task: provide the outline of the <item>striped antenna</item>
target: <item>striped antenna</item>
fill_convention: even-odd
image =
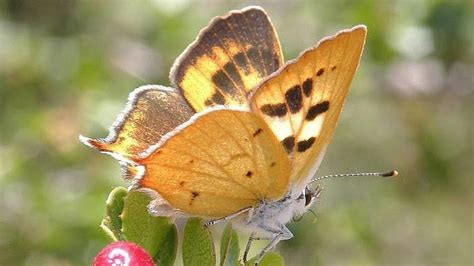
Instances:
[[[327,175],[315,178],[310,181],[310,183],[311,183],[324,179],[330,178],[349,177],[355,177],[368,176],[387,177],[394,177],[398,176],[398,172],[397,170],[394,170],[386,172],[382,172],[376,173],[378,172],[370,173],[361,173],[341,174],[337,174]]]

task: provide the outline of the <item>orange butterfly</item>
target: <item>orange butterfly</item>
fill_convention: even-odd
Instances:
[[[149,205],[150,213],[160,216],[196,216],[215,219],[206,225],[229,219],[252,233],[244,257],[245,262],[250,242],[256,237],[270,238],[270,242],[257,256],[256,263],[281,240],[286,240],[293,236],[285,225],[295,216],[306,213],[321,191],[308,188],[312,177],[318,168],[335,129],[336,123],[361,56],[366,36],[366,27],[360,25],[323,39],[313,47],[303,52],[295,59],[282,66],[283,59],[277,35],[265,11],[259,7],[250,7],[213,19],[208,27],[202,30],[197,38],[176,61],[169,76],[176,89],[152,85],[141,87],[131,93],[127,106],[112,127],[107,138],[94,140],[80,136],[82,142],[118,159],[123,167],[126,178],[133,179],[133,188],[146,190],[155,198]]]

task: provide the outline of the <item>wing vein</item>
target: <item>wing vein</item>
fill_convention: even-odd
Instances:
[[[215,85],[215,84],[212,80],[212,78],[208,77],[201,69],[193,66],[193,68],[197,71],[201,73],[201,77],[202,76],[210,82],[210,84],[213,84],[212,87],[217,90],[222,94],[228,97],[232,98],[226,91],[219,87]],[[199,88],[199,84],[198,83],[196,87]],[[187,95],[186,97],[188,97]],[[207,56],[207,53],[206,54]],[[189,96],[189,93],[188,94]]]
[[[163,164],[157,163],[149,163],[152,165],[157,165],[162,167],[176,169],[181,171],[186,172],[192,173],[208,177],[216,180],[233,183],[234,184],[253,195],[255,194],[252,191],[231,179],[223,179],[218,176],[203,172],[185,168],[177,166]]]
[[[217,163],[211,155],[206,152],[217,166],[230,178],[235,182],[237,182],[232,175],[225,170],[222,166]],[[212,141],[206,133],[196,125],[195,128],[203,134],[207,139]],[[255,193],[252,189],[252,194],[256,195],[259,193]],[[248,187],[247,189],[250,191],[251,191]]]
[[[199,157],[181,150],[179,149],[167,147],[163,149],[165,149],[175,151],[198,160],[210,165],[215,165],[215,162],[206,160],[201,157]],[[183,138],[183,140],[184,140],[193,145],[195,144],[190,142],[187,139]]]
[[[223,72],[225,73],[229,80],[231,80],[234,87],[238,91],[241,93],[240,95],[245,101],[246,97],[245,99],[246,92],[242,90],[244,89],[238,86],[236,82],[232,77],[222,65],[218,64],[218,65]],[[214,31],[213,33],[215,38],[223,48],[227,47],[222,43],[220,36],[218,36]],[[232,58],[228,53],[227,49],[223,49],[223,50],[227,57],[229,63],[231,61],[234,63]],[[236,73],[239,74],[240,76],[240,73]]]
[[[224,127],[218,123],[215,119],[211,119],[216,125],[222,129],[224,133],[230,137],[244,154],[245,154],[251,158],[253,162],[253,155],[255,154],[248,154],[245,150],[239,143],[237,139],[224,128],[226,127]],[[248,135],[248,131],[246,129],[246,131]],[[235,115],[234,117],[236,117]]]
[[[255,148],[255,144],[252,140],[251,142],[251,132],[248,131],[248,129],[243,121],[237,116],[233,113],[232,114],[236,119],[242,126],[245,130],[247,134],[247,140],[248,138],[250,142],[252,147],[252,154],[251,158],[254,168],[256,172],[261,172],[259,168],[258,169],[257,164],[255,160],[256,149]],[[268,177],[268,173],[266,176]]]
[[[261,64],[263,67],[263,69],[265,72],[263,76],[265,77],[269,75],[266,63],[265,64],[264,58],[260,49],[259,45],[256,42],[257,46],[258,47],[255,47],[258,51],[260,59]],[[253,36],[253,40],[255,40],[258,42],[259,42],[261,38],[254,32],[255,28],[250,25],[249,22],[246,16],[244,16],[245,23],[247,26],[247,28],[251,30]]]
[[[233,177],[218,163],[217,162],[208,151],[204,149],[199,145],[188,139],[183,136],[183,140],[184,139],[205,153],[211,160],[213,165],[217,166],[223,173],[225,173],[228,178],[233,180]],[[202,132],[203,131],[196,126],[195,127],[196,129],[200,131],[203,135],[207,137],[207,135]]]
[[[255,67],[255,66],[252,65],[252,62],[249,57],[246,51],[247,51],[245,46],[243,44],[241,38],[237,38],[234,32],[236,32],[237,31],[233,30],[234,28],[231,24],[227,23],[228,27],[232,30],[230,30],[231,33],[234,37],[236,41],[238,41],[240,48],[241,46],[241,51],[242,51],[245,57],[247,62],[250,65],[248,66],[252,68],[256,71],[254,72],[258,72]],[[232,60],[234,64],[236,63],[232,58]],[[249,88],[250,91],[253,88]]]

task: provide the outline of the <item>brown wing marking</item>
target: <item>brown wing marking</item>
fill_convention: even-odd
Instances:
[[[292,169],[292,180],[300,181],[313,174],[314,163],[331,139],[337,120],[354,74],[359,62],[365,40],[366,32],[365,26],[357,26],[349,30],[344,30],[333,36],[324,39],[314,47],[305,51],[296,59],[287,63],[284,67],[263,81],[252,97],[252,109],[259,114],[270,126],[277,137],[291,156]],[[286,113],[282,110],[286,105]]]
[[[257,7],[251,7],[237,11],[233,11],[224,16],[214,18],[208,26],[201,31],[198,37],[175,62],[170,73],[170,81],[179,88],[188,102],[197,112],[214,105],[240,106],[247,107],[247,95],[262,79],[279,68],[283,61],[279,42],[271,21],[263,10]]]
[[[175,89],[167,87],[155,85],[147,85],[135,89],[129,96],[129,100],[125,108],[110,129],[107,137],[102,139],[92,139],[81,136],[81,141],[87,145],[97,149],[102,152],[117,154],[125,158],[132,159],[139,157],[139,154],[143,152],[152,145],[157,143],[161,137],[171,131],[179,125],[188,120],[194,113],[181,96]]]

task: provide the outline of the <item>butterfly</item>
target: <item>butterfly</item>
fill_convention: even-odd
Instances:
[[[318,168],[332,136],[352,79],[360,60],[366,37],[366,26],[359,25],[323,39],[313,47],[304,51],[295,59],[285,64],[277,35],[269,18],[263,8],[251,6],[213,19],[210,23],[176,60],[170,72],[170,78],[173,88],[156,85],[147,85],[134,90],[130,95],[127,105],[109,131],[109,135],[103,139],[80,138],[83,143],[117,158],[124,169],[124,178],[133,180],[132,188],[146,191],[155,198],[149,205],[149,212],[158,216],[195,216],[213,219],[207,225],[228,220],[251,233],[244,257],[245,262],[251,241],[256,238],[267,238],[271,241],[257,256],[257,262],[280,241],[294,237],[286,225],[292,218],[308,211],[321,191],[310,188],[311,179]]]

